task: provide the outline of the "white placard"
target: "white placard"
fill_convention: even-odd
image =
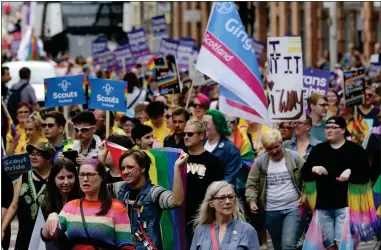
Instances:
[[[267,44],[268,72],[268,76],[267,80],[268,84],[268,98],[269,104],[268,108],[269,118],[274,122],[279,122],[299,120],[305,120],[305,109],[303,101],[303,67],[302,54],[301,37],[268,37]]]

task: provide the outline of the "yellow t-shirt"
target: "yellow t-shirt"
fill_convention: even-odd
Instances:
[[[29,143],[28,141],[24,141],[26,142],[18,143],[18,144],[15,150],[15,153],[13,154],[19,154],[24,153],[26,152],[26,148]],[[42,137],[37,140],[37,144],[39,142],[48,142],[48,140],[46,138]]]
[[[20,137],[18,143],[18,144],[23,143],[27,141],[26,134],[24,128],[20,127],[20,124],[17,124],[15,128],[16,133],[20,133]],[[12,143],[13,137],[12,135],[9,131],[6,136],[6,149],[9,149],[10,147],[11,141]]]
[[[122,129],[116,126],[113,126],[112,129],[112,134],[126,135],[125,131]]]
[[[148,122],[147,120],[144,124],[151,127],[153,129],[153,133],[154,139],[158,141],[163,145],[164,145],[164,140],[166,136],[170,134],[170,129],[166,126],[166,122],[163,122],[162,126],[158,128],[154,127],[150,119]]]

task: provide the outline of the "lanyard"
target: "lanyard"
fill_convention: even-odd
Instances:
[[[210,225],[210,230],[212,242],[213,250],[219,250],[217,241],[215,229],[215,225],[213,221]]]

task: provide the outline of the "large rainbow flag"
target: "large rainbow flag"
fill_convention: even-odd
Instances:
[[[29,27],[23,36],[21,40],[19,48],[17,54],[17,59],[20,61],[37,60],[41,59],[42,54],[44,49],[42,41],[36,36],[34,31],[32,27]]]
[[[151,181],[154,184],[159,185],[168,190],[172,190],[174,174],[174,165],[182,151],[181,149],[167,148],[161,148],[159,149],[143,150],[151,158],[151,163],[149,173]],[[180,208],[176,209],[163,211],[161,219],[161,225],[163,249],[184,250],[186,245],[185,236],[185,203]],[[113,143],[106,142],[106,145],[113,158],[115,164],[120,172],[119,163],[119,158],[127,149]],[[184,197],[186,190],[186,168],[182,167],[182,176],[184,191]]]

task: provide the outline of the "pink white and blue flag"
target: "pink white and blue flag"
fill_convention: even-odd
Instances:
[[[256,120],[264,121],[268,120],[267,103],[267,99],[263,88],[252,40],[247,34],[244,26],[235,7],[234,2],[214,2],[206,31],[204,35],[201,48],[197,62],[196,69],[201,72],[207,75],[244,102],[249,107],[251,107],[251,115],[256,116]],[[247,113],[240,109],[239,112],[234,114],[235,116],[242,117],[242,113]],[[230,106],[229,101],[226,105]]]

